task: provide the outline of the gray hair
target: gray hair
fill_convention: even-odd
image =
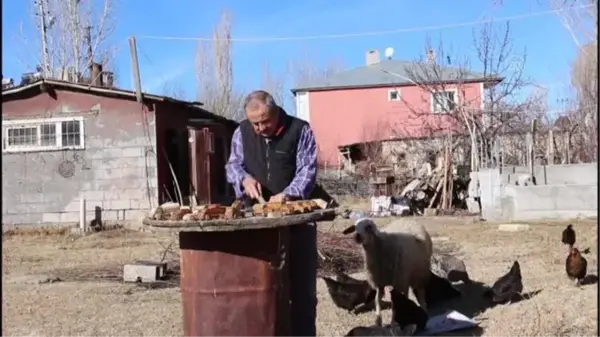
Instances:
[[[279,108],[272,95],[267,92],[263,90],[255,90],[248,95],[244,100],[243,107],[245,112],[248,107],[252,109],[256,108],[256,103],[260,103],[266,105],[271,113],[277,112]]]

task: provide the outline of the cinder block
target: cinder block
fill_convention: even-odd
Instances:
[[[136,210],[146,210],[150,209],[150,202],[147,197],[143,196],[145,197],[142,199],[130,199],[131,209]]]
[[[160,279],[164,274],[166,270],[166,264],[161,265],[161,264],[149,261],[137,261],[132,264],[128,264],[124,265],[123,274],[123,282],[154,282]]]
[[[68,223],[79,222],[79,212],[66,212],[60,214],[60,222],[63,223]]]
[[[161,278],[165,276],[166,275],[167,267],[167,262],[162,262],[147,260],[136,260],[133,264],[148,266],[156,266],[158,269],[158,277]]]
[[[130,147],[126,148],[123,148],[122,151],[122,157],[126,158],[137,157],[143,156],[143,152],[142,148],[138,147]]]
[[[60,223],[61,219],[61,213],[44,213],[42,216],[42,222],[45,223]]]
[[[501,231],[506,231],[510,232],[523,231],[527,230],[531,227],[529,225],[525,224],[501,224],[498,226],[498,230]]]
[[[114,200],[110,202],[110,208],[108,209],[115,210],[130,209],[131,207],[129,199],[123,199],[121,200]]]

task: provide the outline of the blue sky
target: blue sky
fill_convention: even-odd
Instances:
[[[487,17],[504,17],[548,10],[538,1],[504,1],[503,6],[493,6],[491,0],[427,1],[386,0],[376,1],[353,0],[337,1],[314,0],[277,2],[264,0],[247,1],[229,0],[210,2],[187,0],[160,1],[122,0],[116,4],[117,26],[110,42],[119,46],[117,54],[118,86],[125,88],[132,88],[130,61],[127,38],[132,35],[195,37],[209,36],[222,8],[230,9],[234,19],[233,37],[275,37],[354,33],[441,25],[474,21]],[[275,73],[282,73],[289,61],[309,53],[316,62],[324,64],[333,59],[342,60],[345,68],[363,66],[365,50],[395,48],[394,59],[414,59],[423,54],[425,39],[429,37],[434,41],[443,40],[445,45],[457,58],[468,57],[474,60],[473,31],[479,25],[450,28],[338,39],[318,39],[295,41],[244,42],[234,44],[234,70],[236,87],[242,90],[260,88],[263,65],[267,62]],[[526,74],[540,84],[549,86],[549,104],[553,106],[555,100],[565,96],[568,82],[570,64],[576,53],[576,47],[555,13],[511,21],[515,53],[527,49]],[[188,99],[195,99],[195,82],[194,69],[196,41],[162,40],[138,38],[139,61],[144,92],[162,93],[165,81],[183,88]],[[25,45],[16,38],[21,23],[26,36],[36,37],[36,33],[30,14],[30,1],[16,0],[4,0],[2,17],[3,76],[19,79],[22,72],[29,71],[18,57],[24,53],[8,52],[12,50],[25,50]],[[478,70],[479,63],[472,61],[473,70]]]

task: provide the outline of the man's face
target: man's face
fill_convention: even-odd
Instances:
[[[269,109],[266,105],[259,102],[255,102],[255,104],[250,104],[246,110],[247,118],[252,125],[255,132],[260,135],[264,137],[270,137],[274,135],[277,129],[278,123],[278,114],[273,111],[269,111]]]

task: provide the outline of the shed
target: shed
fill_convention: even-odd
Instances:
[[[192,195],[198,203],[225,202],[233,199],[233,192],[226,182],[224,168],[229,153],[231,137],[238,123],[206,111],[200,102],[190,102],[157,95],[143,94],[143,103],[137,103],[135,91],[112,88],[45,79],[2,91],[3,213],[3,225],[74,223],[79,220],[79,199],[84,198],[87,203],[87,220],[101,216],[101,220],[124,221],[138,221],[141,215],[152,207],[169,200],[178,201],[181,193],[184,205],[189,203]]]

